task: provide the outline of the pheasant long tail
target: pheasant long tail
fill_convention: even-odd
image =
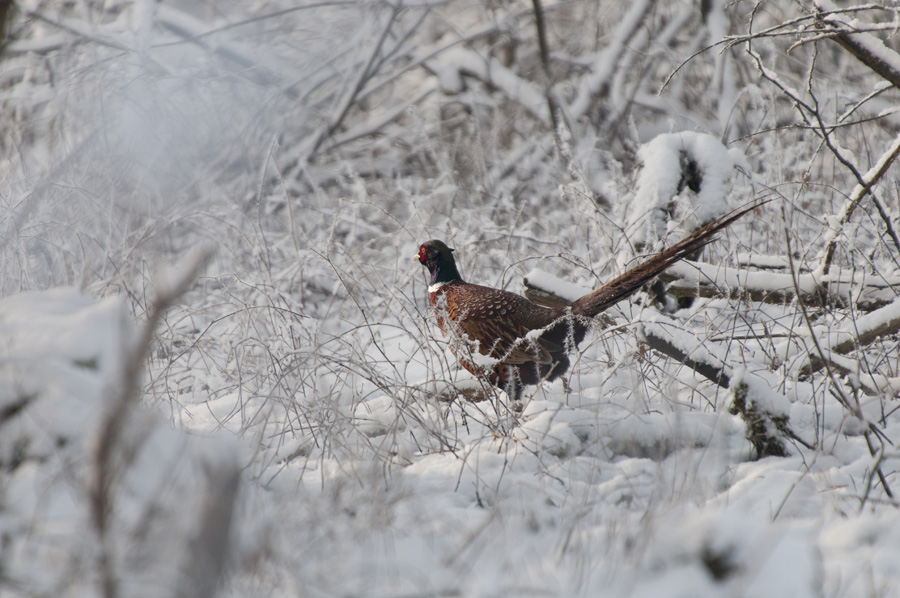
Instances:
[[[592,317],[631,295],[646,283],[678,261],[700,248],[711,242],[716,234],[744,215],[767,202],[763,201],[746,208],[739,208],[709,223],[692,234],[616,278],[608,283],[575,301],[571,306],[573,313],[588,317]]]

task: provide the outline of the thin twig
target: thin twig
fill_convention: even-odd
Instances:
[[[374,73],[373,67],[378,59],[381,51],[400,13],[400,9],[395,7],[391,12],[378,40],[370,52],[367,60],[363,67],[358,71],[356,79],[348,92],[344,95],[334,116],[331,121],[316,137],[306,157],[307,162],[312,160],[322,143],[340,127],[364,87]]]
[[[811,319],[803,302],[798,299],[797,304],[800,309],[803,320],[809,331],[811,340],[818,356],[822,360],[835,397],[841,404],[847,410],[861,422],[871,424],[866,419],[857,398],[855,405],[848,399],[840,386],[815,332]],[[786,242],[786,254],[788,258],[792,276],[796,281],[796,272],[790,240],[790,230],[785,230]],[[888,485],[879,465],[876,464],[877,473],[887,496],[893,498],[893,493]],[[871,455],[875,457],[877,452],[872,443],[870,430],[866,429],[864,436]],[[788,221],[785,215],[783,219],[785,226]]]

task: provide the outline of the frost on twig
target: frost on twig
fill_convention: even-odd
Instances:
[[[900,250],[900,237],[895,230],[888,210],[875,193],[875,189],[900,153],[900,138],[896,138],[866,173],[852,153],[847,150],[839,133],[852,109],[835,120],[826,113],[824,103],[817,97],[814,68],[809,68],[805,90],[801,91],[768,66],[758,52],[752,48],[751,42],[771,33],[771,29],[747,36],[741,40],[747,45],[747,52],[755,62],[760,74],[790,99],[805,126],[814,131],[835,158],[849,173],[856,184],[844,202],[838,217],[831,219],[825,233],[825,247],[819,259],[818,270],[821,277],[830,273],[837,244],[856,209],[865,197],[870,197],[896,250]],[[842,9],[827,0],[817,0],[814,16],[815,28],[796,30],[802,37],[814,32],[801,43],[812,42],[812,66],[817,61],[818,52],[815,42],[823,38],[832,39],[876,73],[896,86],[900,81],[900,55],[865,30],[871,26],[855,18],[851,21],[844,21],[845,13],[882,8],[873,5]],[[830,293],[829,282],[823,278],[819,303],[827,302],[826,296]]]
[[[900,153],[900,136],[897,136],[894,141],[870,170],[864,174],[857,174],[858,183],[844,204],[838,221],[826,230],[826,245],[819,269],[822,274],[829,274],[837,242],[841,237],[842,230],[848,223],[855,209],[865,197],[871,193],[874,186],[881,180]],[[896,247],[900,251],[900,241],[897,237],[890,219],[884,212],[883,208],[876,199],[875,204],[881,214],[888,233],[892,238]]]

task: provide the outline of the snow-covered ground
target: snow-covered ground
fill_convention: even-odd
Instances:
[[[137,1],[20,3],[2,59],[0,165],[0,598],[49,596],[422,597],[603,596],[900,597],[900,453],[900,299],[895,91],[830,39],[793,2],[708,3],[592,0],[543,3],[549,53],[540,55],[532,2],[322,2],[210,3]],[[428,305],[424,270],[412,259],[420,242],[437,237],[451,245],[466,280],[520,292],[522,280],[570,301],[713,217],[760,199],[770,199],[670,273],[691,302],[644,291],[610,310],[575,355],[566,380],[527,389],[522,411],[510,410],[502,392],[472,403],[483,386],[457,365]],[[863,46],[900,64],[891,45],[897,9],[868,7],[832,18],[829,26],[867,28]],[[749,32],[771,34],[702,52],[706,45]],[[165,293],[172,299],[152,332],[144,328]],[[185,259],[204,268],[183,294],[176,281],[189,279]]]
[[[727,412],[728,393],[671,366],[663,389],[641,378],[646,370],[667,365],[637,351],[628,331],[598,331],[594,342],[576,363],[569,393],[558,383],[535,390],[521,415],[513,416],[503,402],[438,402],[426,359],[402,334],[373,343],[410,379],[422,379],[383,395],[333,363],[290,404],[273,404],[273,397],[217,392],[214,367],[191,366],[195,386],[171,401],[133,406],[111,484],[107,546],[123,595],[170,595],[184,587],[191,551],[203,546],[200,524],[217,502],[209,498],[219,473],[239,462],[242,472],[222,593],[237,596],[442,596],[696,596],[701,595],[796,596],[894,595],[900,585],[900,514],[872,477],[873,463],[860,427],[835,403],[815,405],[809,389],[796,385],[788,408],[795,431],[820,447],[812,451],[794,443],[789,457],[753,460],[741,419]],[[93,515],[97,438],[136,328],[120,300],[95,301],[70,288],[8,297],[0,303],[3,339],[2,530],[5,595],[90,595],[102,578],[95,565],[101,551]],[[892,481],[899,459],[889,447],[880,463]],[[150,379],[181,375],[166,358],[170,370],[151,369]],[[349,353],[347,369],[366,367],[368,357]],[[895,415],[883,429],[889,439],[900,435]],[[875,422],[881,402],[863,405]],[[200,329],[190,326],[184,330],[199,343]]]

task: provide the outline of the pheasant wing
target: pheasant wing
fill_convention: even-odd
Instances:
[[[535,318],[532,312],[535,306],[519,295],[503,290],[469,284],[448,287],[445,295],[447,315],[471,341],[478,341],[478,352],[508,364],[518,364],[534,362],[543,364],[552,362],[551,354],[539,338],[529,338],[528,334],[540,318]],[[522,323],[523,316],[528,324]]]
[[[552,359],[550,354],[543,345],[527,337],[527,331],[516,318],[513,314],[507,313],[506,315],[487,318],[465,318],[457,323],[461,332],[465,333],[469,340],[478,342],[478,352],[506,364],[521,364],[534,362],[542,364],[551,363]]]

